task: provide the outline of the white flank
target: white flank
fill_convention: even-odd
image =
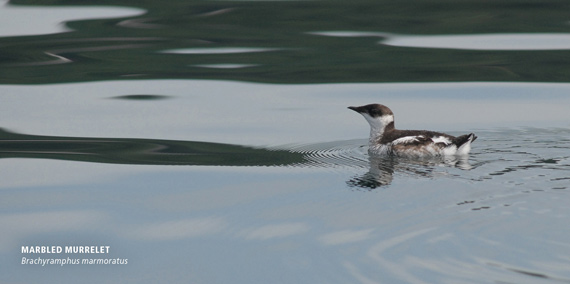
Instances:
[[[442,155],[447,156],[452,156],[457,154],[457,146],[455,145],[450,145],[448,146],[447,146],[441,151]]]

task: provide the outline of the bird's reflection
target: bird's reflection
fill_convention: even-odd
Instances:
[[[390,156],[369,156],[369,171],[362,175],[356,176],[347,181],[348,186],[363,188],[368,189],[373,189],[391,184],[393,179],[393,175],[396,167],[398,163],[397,158]]]
[[[370,190],[391,185],[395,174],[403,176],[418,177],[425,177],[429,178],[434,176],[435,169],[442,166],[447,167],[454,167],[465,170],[471,169],[468,156],[451,156],[416,159],[392,156],[393,155],[369,155],[369,170],[365,174],[354,176],[346,182],[351,187],[355,187]]]

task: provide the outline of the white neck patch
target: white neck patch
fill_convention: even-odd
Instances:
[[[385,127],[390,123],[394,121],[394,116],[392,115],[385,115],[378,117],[372,117],[369,115],[365,113],[362,114],[369,124],[371,128],[370,133],[370,138],[369,138],[371,143],[374,142],[382,136],[384,132]]]

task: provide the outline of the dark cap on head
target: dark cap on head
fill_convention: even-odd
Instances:
[[[393,112],[387,107],[381,104],[370,104],[366,105],[357,107],[352,106],[348,107],[350,109],[359,113],[365,113],[371,116],[372,117],[379,117],[385,115],[393,115]]]

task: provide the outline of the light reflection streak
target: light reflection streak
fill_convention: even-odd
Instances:
[[[72,30],[61,23],[77,20],[104,19],[139,16],[145,14],[147,11],[139,8],[121,7],[53,7],[45,6],[15,5],[11,4],[7,1],[0,1],[0,37],[39,35],[68,32]]]
[[[525,33],[501,34],[497,33],[493,34],[470,34],[462,35],[458,34],[442,35],[409,35],[380,32],[340,31],[323,31],[321,32],[311,32],[307,34],[324,36],[339,37],[374,37],[381,38],[379,44],[392,46],[426,48],[456,49],[475,50],[563,50],[570,49],[570,33]]]

